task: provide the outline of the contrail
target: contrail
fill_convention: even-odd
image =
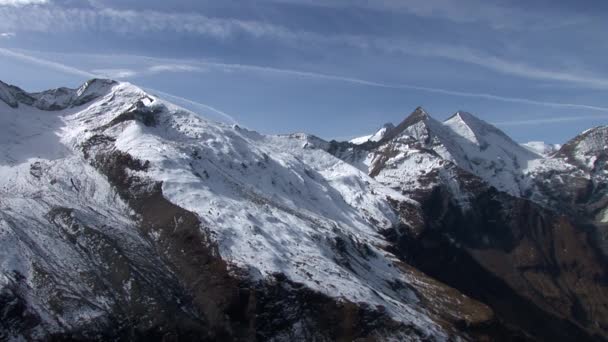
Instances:
[[[152,93],[156,93],[164,97],[175,100],[175,101],[179,101],[183,102],[209,110],[221,116],[230,121],[231,124],[236,124],[237,122],[234,117],[226,113],[208,105],[204,104],[188,99],[167,93],[165,92],[150,88],[142,88],[145,90]]]
[[[519,120],[498,122],[494,122],[493,125],[504,126],[534,125],[545,123],[551,123],[570,122],[586,120],[601,119],[608,119],[608,116],[604,115],[597,115],[593,116],[578,116],[560,117],[540,119]]]
[[[95,78],[100,76],[98,75],[79,69],[62,64],[24,54],[17,52],[4,48],[0,48],[0,55],[22,60],[28,62],[44,66],[63,72],[89,78]]]
[[[379,82],[356,78],[320,73],[268,67],[237,64],[231,64],[207,62],[200,62],[205,65],[229,69],[237,69],[285,74],[288,74],[296,76],[339,81],[366,86],[392,89],[413,90],[435,93],[446,95],[462,97],[479,98],[504,102],[517,103],[540,106],[556,107],[561,108],[572,108],[608,112],[608,107],[572,103],[552,102],[542,101],[524,98],[502,96],[488,93],[481,93],[465,92],[441,88],[419,86],[408,84],[396,84]]]

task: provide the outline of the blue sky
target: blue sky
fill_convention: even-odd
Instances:
[[[171,1],[101,0],[0,0],[0,79],[32,91],[61,86],[77,86],[89,77],[101,76],[129,81],[216,120],[233,121],[264,133],[310,132],[325,138],[345,139],[371,132],[386,122],[397,123],[419,105],[440,120],[459,110],[466,110],[498,126],[519,141],[539,140],[561,143],[587,128],[608,123],[608,63],[604,63],[608,50],[608,5],[607,1],[379,0],[175,0]]]

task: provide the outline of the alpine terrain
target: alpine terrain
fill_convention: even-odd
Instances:
[[[303,133],[269,136],[237,126],[210,121],[130,84],[94,78],[77,89],[60,88],[33,94],[0,81],[0,340],[146,340],[243,341],[606,341],[608,332],[608,126],[592,128],[559,147],[542,143],[518,144],[500,130],[464,111],[440,122],[419,107],[397,125],[387,124],[375,133],[347,142],[327,141]]]

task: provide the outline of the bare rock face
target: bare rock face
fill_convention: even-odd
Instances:
[[[607,301],[606,296],[606,268],[600,251],[593,246],[588,227],[578,225],[566,218],[529,201],[508,196],[488,187],[475,195],[468,210],[464,211],[454,204],[448,191],[439,187],[426,194],[421,207],[422,224],[418,227],[403,227],[395,232],[388,230],[387,235],[395,241],[395,246],[410,263],[432,276],[491,306],[501,321],[520,330],[522,335],[543,339],[572,339],[581,340],[605,338]],[[412,215],[406,208],[401,208],[404,216]]]

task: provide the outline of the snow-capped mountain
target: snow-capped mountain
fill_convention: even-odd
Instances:
[[[541,156],[519,145],[498,129],[466,112],[458,112],[444,122],[440,122],[430,116],[421,108],[419,108],[396,127],[386,132],[382,139],[378,140],[381,146],[373,156],[367,156],[368,161],[364,163],[370,169],[370,173],[382,177],[397,178],[395,186],[404,183],[404,179],[415,180],[419,171],[431,171],[433,163],[442,168],[444,162],[450,162],[462,169],[476,175],[500,190],[517,196],[522,192],[521,175],[530,161],[541,158]],[[413,187],[418,188],[420,183],[414,183]],[[380,176],[380,170],[385,174]],[[433,150],[433,154],[426,153]]]
[[[603,166],[606,138],[601,127],[585,132],[562,147],[559,152],[546,156],[535,153],[519,145],[498,129],[467,113],[459,112],[443,122],[437,121],[421,108],[417,109],[376,144],[357,145],[332,141],[328,151],[366,172],[382,184],[397,190],[416,201],[417,205],[401,204],[400,209],[404,221],[401,229],[390,234],[411,263],[439,279],[468,293],[485,297],[501,318],[513,322],[528,331],[539,331],[538,325],[529,327],[530,321],[547,319],[529,311],[523,303],[521,309],[531,315],[500,309],[501,298],[490,299],[497,294],[485,292],[487,288],[497,286],[495,278],[463,277],[479,267],[504,281],[505,291],[499,296],[519,303],[522,295],[551,316],[572,320],[599,335],[606,331],[587,318],[580,321],[562,307],[578,306],[577,301],[582,300],[585,314],[600,317],[592,313],[597,301],[604,302],[594,294],[586,293],[581,287],[596,287],[597,281],[592,279],[607,273],[603,261],[608,252],[606,214],[608,206],[608,177]],[[547,283],[556,284],[551,296],[544,295]],[[564,246],[561,254],[555,254],[549,246],[557,244]],[[575,334],[578,327],[564,327],[562,334]],[[579,258],[588,260],[573,267],[564,265]],[[552,274],[553,265],[561,265],[559,277]],[[545,338],[563,338],[553,330]],[[571,282],[570,277],[578,278],[579,284]],[[582,278],[574,274],[595,274]],[[533,267],[537,270],[531,273],[527,267]],[[562,304],[554,306],[559,297]],[[562,214],[572,219],[564,221]],[[577,298],[573,302],[563,298]]]
[[[552,339],[558,337],[581,340],[607,337],[608,292],[604,257],[595,251],[606,205],[605,131],[601,128],[582,134],[549,158],[520,146],[496,128],[462,111],[441,123],[419,108],[397,126],[387,125],[363,141],[337,143],[302,133],[269,137],[237,126],[211,122],[130,84],[94,79],[77,89],[61,88],[33,94],[0,82],[0,339],[38,340],[63,339],[308,340],[407,340]],[[594,184],[579,216],[567,217],[560,178],[568,176]],[[580,226],[590,218],[593,230]],[[572,193],[581,194],[572,182]]]
[[[210,122],[129,84],[94,79],[76,90],[63,88],[34,95],[4,84],[0,108],[2,156],[0,192],[1,301],[6,308],[0,329],[3,337],[32,339],[75,338],[174,335],[186,337],[204,333],[206,339],[330,339],[341,335],[383,338],[444,339],[468,334],[456,321],[472,326],[492,319],[491,309],[418,272],[389,251],[389,243],[381,233],[400,222],[389,201],[408,202],[406,197],[374,180],[362,171],[325,152],[320,139],[304,135],[266,136],[239,127]],[[337,321],[335,327],[326,323],[351,314],[353,322]]]

